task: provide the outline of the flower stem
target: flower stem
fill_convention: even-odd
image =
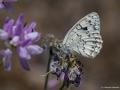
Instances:
[[[65,79],[62,84],[62,85],[59,90],[63,90],[65,86]]]
[[[50,47],[49,52],[49,57],[47,65],[46,73],[48,73],[48,74],[47,74],[45,79],[44,90],[47,90],[48,81],[49,77],[49,75],[48,71],[49,73],[50,67],[51,57],[51,53],[52,47]]]

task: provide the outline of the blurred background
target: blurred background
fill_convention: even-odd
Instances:
[[[63,39],[67,31],[80,19],[86,15],[92,12],[96,12],[100,15],[101,23],[101,33],[103,38],[104,44],[103,42],[103,47],[99,55],[94,59],[88,59],[81,57],[81,61],[84,65],[84,73],[82,78],[80,87],[78,88],[72,87],[71,90],[120,90],[120,5],[120,0],[17,0],[19,1],[13,4],[14,10],[15,11],[11,13],[6,10],[0,10],[0,28],[2,28],[3,23],[6,16],[9,16],[16,19],[17,17],[20,13],[24,13],[24,14],[26,18],[26,22],[32,21],[36,21],[37,23],[37,30],[42,33],[43,36],[49,33],[51,33],[55,35],[58,39]],[[44,83],[44,79],[45,78],[40,75],[45,74],[45,70],[47,65],[48,57],[48,51],[45,51],[44,53],[38,56],[36,56],[29,62],[31,67],[31,71],[26,71],[21,68],[19,62],[16,57],[12,62],[13,62],[13,66],[11,72],[5,72],[3,69],[2,65],[0,65],[0,90],[43,90]],[[119,87],[119,88],[110,88],[106,89],[103,87]],[[51,89],[54,90],[56,89]]]

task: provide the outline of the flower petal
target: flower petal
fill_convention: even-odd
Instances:
[[[5,19],[4,24],[8,23],[10,19],[11,18],[7,16]]]
[[[31,22],[31,23],[25,26],[24,31],[25,34],[30,33],[34,31],[36,26],[36,22]]]
[[[13,31],[13,35],[21,35],[23,31],[23,28],[24,24],[23,26],[24,20],[24,16],[21,14],[18,18],[14,26]]]
[[[29,64],[28,64],[26,59],[20,58],[20,63],[23,69],[24,68],[26,70],[30,70]]]
[[[39,54],[43,52],[43,48],[39,47],[41,46],[35,45],[30,45],[26,47],[28,51],[31,55],[35,55]]]
[[[15,26],[20,25],[18,24],[23,24],[24,22],[24,15],[22,13],[18,18],[15,24]]]
[[[51,80],[49,80],[48,85],[49,88],[54,89],[56,86],[57,88],[57,86],[59,83],[59,81],[55,79]]]
[[[3,9],[4,7],[4,5],[1,1],[0,3],[0,9]]]
[[[65,75],[65,74],[66,73],[62,72],[60,78],[63,82]]]
[[[13,35],[21,35],[23,31],[23,25],[21,24],[18,25],[13,27]]]
[[[35,32],[31,32],[33,33],[29,33],[25,35],[25,39],[32,39],[30,40],[35,41],[39,40],[41,35],[39,34],[41,33]]]
[[[19,52],[19,57],[23,59],[27,59],[27,60],[31,59],[31,56],[28,52],[25,47],[19,47],[18,54]]]
[[[6,21],[3,27],[3,29],[11,35],[12,34],[13,24],[14,26],[14,21],[15,20],[11,19],[7,21]]]
[[[10,71],[11,69],[11,63],[12,51],[10,49],[6,49],[3,54],[4,55],[3,58],[3,62],[4,68],[6,71]]]
[[[24,40],[20,42],[20,46],[24,47],[25,46],[32,44],[32,42],[29,38],[28,40]]]
[[[4,1],[2,2],[4,6],[4,8],[11,10],[9,9],[12,9],[11,2],[9,1]]]
[[[0,9],[6,8],[4,9],[12,10],[12,8],[11,4],[16,1],[18,0],[1,0],[0,3]]]
[[[3,30],[0,29],[0,38],[1,40],[5,40],[8,39],[9,35],[8,37],[8,33]]]
[[[10,42],[11,45],[17,46],[18,45],[20,40],[19,36],[14,36],[12,40]]]

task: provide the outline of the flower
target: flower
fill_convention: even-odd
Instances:
[[[54,79],[50,80],[49,79],[48,86],[50,89],[55,89],[58,84],[59,84],[58,80]]]
[[[7,9],[11,9],[11,5],[12,3],[18,1],[16,0],[1,0],[0,3],[0,9],[6,8]]]
[[[36,31],[35,32],[36,23],[34,22],[32,22],[28,24],[24,25],[24,16],[22,15],[20,15],[15,23],[14,19],[11,19],[7,17],[4,24],[3,29],[0,29],[0,40],[4,42],[5,49],[4,49],[0,51],[0,55],[3,56],[3,64],[6,71],[10,71],[11,69],[11,65],[12,67],[11,61],[13,53],[17,52],[18,57],[19,55],[19,60],[21,64],[24,69],[28,70],[30,69],[28,63],[27,65],[27,60],[30,60],[31,59],[33,55],[37,55],[42,53],[43,52],[43,48],[42,48],[36,44],[35,43],[40,39],[41,35],[41,33],[40,33]],[[15,52],[13,51],[15,48]]]
[[[72,52],[67,49],[68,48],[64,46],[66,45],[62,45],[61,43],[58,43],[58,46],[55,45],[54,47],[54,45],[50,48],[52,49],[51,56],[50,70],[52,73],[53,74],[57,76],[57,79],[59,79],[63,81],[68,88],[70,84],[74,84],[77,88],[80,84],[81,77],[82,73],[82,70],[83,66],[80,61]]]

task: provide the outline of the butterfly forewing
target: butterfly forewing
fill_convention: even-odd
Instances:
[[[75,24],[68,32],[65,37],[63,41],[63,44],[69,47],[70,50],[73,50],[80,54],[84,55],[82,56],[90,57],[94,58],[100,51],[100,50],[102,47],[102,43],[103,43],[100,33],[100,22],[99,15],[95,12],[93,12],[84,17]]]

